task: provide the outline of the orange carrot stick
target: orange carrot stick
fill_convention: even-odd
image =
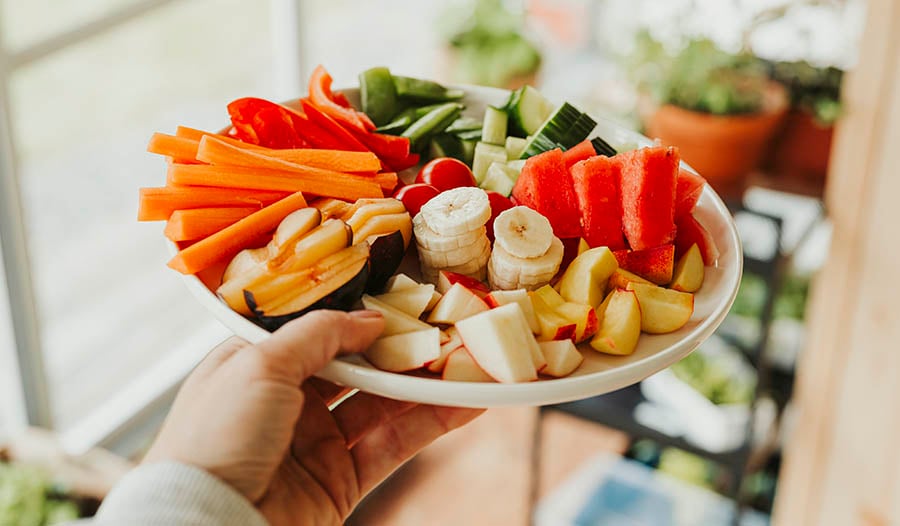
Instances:
[[[398,175],[394,172],[382,172],[374,174],[374,180],[377,181],[385,193],[390,192],[397,186],[398,182]]]
[[[299,191],[281,200],[258,211],[182,250],[168,262],[168,266],[184,274],[194,274],[220,261],[234,257],[237,253],[262,234],[274,230],[287,215],[306,206],[306,200]]]
[[[244,142],[225,135],[209,132],[183,126],[178,126],[175,137],[179,137],[194,140],[199,142],[204,136],[210,136],[237,147],[245,148],[250,150],[269,151],[276,151],[269,148]]]
[[[250,207],[259,209],[269,205],[285,197],[289,192],[251,190],[243,189],[204,187],[179,187],[172,186],[157,188],[140,188],[140,195],[138,217],[138,221],[154,221],[167,220],[175,210],[216,207]]]
[[[305,193],[326,197],[332,197],[352,201],[365,197],[384,197],[381,187],[373,178],[309,168],[306,173],[234,166],[221,166],[173,164],[169,166],[167,180],[170,185],[181,186],[207,186],[293,192],[301,191]]]
[[[199,208],[195,209],[177,210],[171,214],[164,231],[167,238],[173,241],[189,241],[202,239],[219,231],[259,210],[259,208]]]
[[[197,155],[198,160],[216,165],[228,165],[266,168],[307,173],[310,167],[337,172],[374,172],[380,169],[380,160],[370,152],[348,152],[336,150],[326,150],[304,149],[253,151],[232,145],[213,136],[205,136],[200,140]],[[282,152],[291,152],[286,155]]]
[[[174,162],[196,162],[196,157],[199,141],[170,135],[161,133],[154,133],[149,142],[146,150],[151,153],[163,155],[171,157]]]

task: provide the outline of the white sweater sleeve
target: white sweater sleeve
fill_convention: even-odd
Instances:
[[[119,525],[140,526],[162,525],[173,526],[268,526],[267,522],[251,503],[236,491],[212,475],[196,467],[172,462],[142,465],[128,473],[112,490],[93,519],[71,524],[82,526],[108,526]]]

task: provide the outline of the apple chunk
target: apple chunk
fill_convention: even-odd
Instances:
[[[590,344],[593,349],[607,354],[626,355],[633,353],[637,345],[641,330],[641,309],[634,291],[616,290],[610,296],[602,309],[600,327]]]
[[[401,274],[397,274],[388,279],[385,286],[385,293],[390,293],[413,288],[420,284],[405,274]]]
[[[533,305],[526,289],[518,289],[516,290],[497,290],[493,291],[484,298],[489,307],[494,308],[511,303],[518,303],[522,309],[528,323],[533,333],[537,334],[540,333],[540,325],[534,312]]]
[[[430,313],[427,319],[428,323],[453,324],[482,312],[488,310],[488,305],[474,293],[459,283],[454,283],[441,298]]]
[[[465,275],[450,271],[442,270],[439,274],[437,286],[437,291],[444,295],[454,284],[459,283],[474,293],[479,297],[483,297],[492,291],[483,283],[474,278]]]
[[[366,309],[373,310],[381,313],[384,318],[385,326],[381,336],[390,336],[404,333],[422,331],[432,328],[430,325],[396,308],[368,295],[362,295],[362,302]]]
[[[398,334],[380,338],[373,343],[365,353],[366,358],[376,367],[385,371],[398,372],[408,371],[420,368],[438,358],[440,354],[440,330],[434,327],[427,330]]]
[[[498,382],[509,383],[537,380],[537,372],[534,365],[532,346],[538,346],[531,332],[524,315],[518,304],[513,303],[488,310],[459,322],[456,326],[465,346],[480,367]]]
[[[645,332],[655,334],[669,333],[678,330],[687,323],[693,312],[694,298],[692,294],[641,283],[629,283],[626,289],[634,292],[640,305],[641,315],[641,329]]]
[[[537,294],[533,292],[529,294],[531,299],[534,311],[540,325],[539,340],[553,340],[574,339],[576,335],[577,324],[557,313],[554,308],[549,305]]]
[[[612,252],[607,247],[598,247],[586,251],[578,255],[567,268],[559,282],[557,289],[565,301],[588,305],[592,308],[597,307],[604,298],[608,279],[618,267],[618,263]]]
[[[479,382],[494,382],[494,379],[478,366],[465,347],[460,347],[450,353],[447,359],[443,370],[442,379],[448,381]]]
[[[402,311],[416,318],[420,317],[430,302],[434,291],[434,286],[430,284],[417,285],[415,287],[387,293],[376,296],[377,299]]]
[[[633,282],[650,284],[651,282],[645,279],[622,268],[618,268],[610,277],[607,287],[607,292],[611,292],[617,289],[625,289],[629,283]]]
[[[448,355],[454,351],[463,346],[462,340],[455,327],[449,327],[445,333],[446,341],[442,341],[441,345],[440,356],[436,359],[427,365],[427,369],[431,372],[436,373],[440,373],[444,368]]]
[[[701,253],[697,244],[693,244],[689,250],[680,258],[675,267],[674,276],[669,288],[679,291],[693,293],[700,289],[704,279],[705,271],[703,259]]]
[[[551,341],[539,342],[540,348],[546,360],[547,364],[540,372],[543,374],[556,377],[562,377],[567,376],[577,369],[583,361],[583,356],[571,340],[559,340],[557,341]]]

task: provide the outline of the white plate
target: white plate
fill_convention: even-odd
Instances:
[[[662,335],[642,334],[637,349],[632,355],[623,357],[600,354],[587,347],[581,347],[586,360],[570,377],[517,384],[451,382],[433,378],[385,372],[374,368],[361,356],[346,356],[335,360],[317,375],[336,383],[391,398],[440,405],[468,407],[491,407],[521,405],[545,405],[581,399],[613,391],[638,382],[678,361],[695,349],[712,334],[725,317],[735,299],[742,271],[742,254],[740,241],[730,213],[716,193],[707,184],[693,214],[709,230],[721,254],[715,267],[707,267],[703,288],[695,295],[694,312],[688,324],[678,331]],[[201,280],[194,276],[184,276],[184,281],[191,292],[216,318],[237,335],[251,342],[258,342],[268,337],[270,333],[227,307]],[[472,86],[460,86],[467,92],[465,114],[480,118],[487,104],[500,105],[506,101],[508,91]],[[648,138],[608,121],[598,119],[599,123],[592,136],[599,135],[612,144],[638,144],[642,146],[653,144]],[[358,99],[357,89],[344,90],[355,106]],[[172,251],[178,250],[170,244]]]

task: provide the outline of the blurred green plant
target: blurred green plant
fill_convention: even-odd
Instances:
[[[53,485],[44,472],[36,468],[12,464],[0,463],[0,526],[47,526],[73,520],[79,518],[79,510],[77,504],[63,498],[60,489]]]
[[[504,87],[514,78],[536,73],[541,64],[541,52],[524,34],[524,15],[517,14],[508,9],[501,0],[474,0],[449,9],[439,20],[439,26],[448,46],[455,52],[457,58],[453,75],[458,81],[491,86]]]
[[[841,116],[840,89],[843,77],[843,70],[832,66],[824,67],[817,67],[805,61],[796,61],[792,62],[774,62],[770,64],[771,77],[785,86],[788,90],[790,96],[792,107],[807,112],[821,125],[826,127],[832,125]]]
[[[690,386],[716,405],[729,404],[748,404],[752,401],[755,384],[755,376],[735,365],[734,361],[735,357],[720,352],[714,353],[701,352],[702,348],[697,350],[672,366],[671,369],[675,376]]]
[[[645,29],[637,34],[635,51],[626,60],[625,66],[632,80],[640,92],[651,96],[657,103],[674,105],[693,111],[722,115],[748,114],[760,111],[763,107],[766,89],[769,83],[768,71],[763,61],[749,53],[730,53],[721,49],[711,40],[704,38],[689,39],[678,49],[673,52],[668,50]]]

